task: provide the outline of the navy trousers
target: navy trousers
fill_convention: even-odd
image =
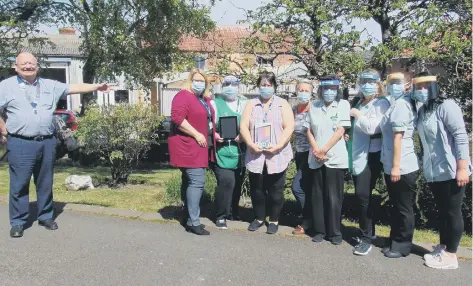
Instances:
[[[9,206],[10,226],[22,226],[28,221],[29,211],[29,187],[32,174],[33,176],[37,194],[38,220],[45,221],[43,220],[53,219],[53,196],[52,192],[53,182],[54,167],[56,152],[56,137],[39,141],[27,140],[9,136],[7,145],[10,179]]]

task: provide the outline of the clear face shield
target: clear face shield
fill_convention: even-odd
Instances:
[[[321,94],[323,98],[326,102],[331,102],[335,100],[339,92],[340,84],[340,80],[324,80],[320,82],[319,90],[320,89],[321,90]]]
[[[395,100],[401,97],[405,94],[405,90],[408,88],[409,84],[406,80],[404,74],[402,73],[395,73],[388,75],[386,83],[388,97],[389,97]]]
[[[362,73],[359,77],[357,81],[356,88],[361,92],[364,97],[368,96],[372,96],[378,92],[378,84],[380,81],[379,75],[378,74],[366,73]]]
[[[426,104],[429,100],[437,98],[439,93],[438,85],[436,76],[424,76],[422,77],[414,78],[413,83],[412,98],[417,101]]]

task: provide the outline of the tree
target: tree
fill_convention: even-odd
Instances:
[[[32,37],[35,33],[39,32],[39,28],[41,24],[53,24],[59,22],[60,18],[56,17],[59,10],[55,2],[50,0],[33,0],[29,1],[21,0],[0,0],[0,65],[9,67],[8,57],[13,56],[25,46],[25,44],[32,45],[45,43],[40,39]],[[29,43],[24,42],[29,37]]]
[[[112,179],[109,183],[110,186],[115,187],[121,184],[126,184],[133,168],[144,158],[150,149],[152,144],[157,144],[157,130],[162,118],[158,116],[154,106],[137,104],[133,105],[123,104],[117,105],[105,106],[101,108],[97,106],[91,106],[88,110],[85,116],[81,117],[78,129],[75,134],[83,147],[83,151],[87,154],[98,154],[105,159],[111,171]]]
[[[214,26],[209,16],[209,9],[199,5],[194,1],[167,0],[70,0],[64,4],[71,12],[70,22],[77,25],[81,33],[83,43],[81,48],[86,58],[83,75],[84,82],[94,82],[100,80],[114,79],[117,75],[125,75],[129,83],[135,86],[149,87],[155,77],[171,69],[182,70],[189,58],[178,50],[178,44],[181,39],[182,35],[202,35]],[[83,112],[86,104],[91,99],[90,95],[85,95],[82,102]]]
[[[298,0],[274,0],[253,11],[248,11],[248,21],[251,25],[253,33],[243,44],[243,53],[265,55],[272,61],[282,55],[291,55],[294,59],[294,63],[303,63],[312,77],[317,78],[325,74],[342,72],[347,80],[353,80],[355,76],[365,65],[362,53],[365,43],[360,43],[360,37],[361,31],[356,30],[350,18],[345,17],[357,1],[346,0],[342,1],[333,1],[311,0],[304,1]]]
[[[357,10],[350,17],[373,18],[380,26],[382,37],[381,43],[373,47],[374,54],[372,58],[372,64],[381,69],[384,76],[394,57],[409,57],[406,66],[415,66],[417,71],[442,68],[442,74],[440,78],[442,92],[458,101],[465,113],[466,121],[471,123],[471,80],[472,66],[471,35],[472,31],[471,20],[471,2],[463,0],[452,0],[448,1],[432,0],[411,1],[403,0],[371,0],[367,1],[361,1]]]

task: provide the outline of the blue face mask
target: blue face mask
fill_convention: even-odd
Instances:
[[[259,87],[260,95],[263,99],[269,99],[274,95],[275,91],[273,87],[271,86],[267,87]]]
[[[324,89],[322,94],[325,101],[329,103],[334,101],[337,95],[337,90],[331,89]]]
[[[229,85],[231,86],[228,86],[222,87],[222,94],[225,99],[230,101],[234,101],[236,99],[238,92],[238,87]]]
[[[307,92],[298,92],[297,94],[297,98],[300,104],[306,104],[310,101],[311,95],[311,93]]]
[[[396,100],[401,97],[404,93],[404,85],[400,84],[391,84],[387,86],[388,94],[394,98]]]
[[[415,90],[415,91],[412,96],[414,100],[421,102],[424,104],[425,104],[428,102],[429,98],[429,93],[427,89],[423,89],[419,90]]]
[[[376,83],[366,83],[360,86],[360,91],[362,92],[363,96],[370,96],[376,93],[377,91],[377,87]]]
[[[196,95],[201,96],[205,89],[205,82],[195,81],[193,81],[191,86],[192,90]]]

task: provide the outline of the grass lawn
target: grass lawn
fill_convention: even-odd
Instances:
[[[65,187],[65,179],[70,175],[89,175],[93,177],[94,185],[98,182],[102,182],[110,174],[108,168],[99,167],[97,168],[84,168],[56,166],[54,182],[54,200],[60,202],[87,204],[141,211],[155,212],[165,206],[164,201],[164,182],[169,179],[174,175],[180,172],[173,169],[164,169],[152,171],[137,171],[129,177],[130,182],[140,182],[145,184],[132,185],[118,189],[102,188],[93,190],[81,191],[67,191]],[[0,196],[7,196],[9,183],[8,165],[4,164],[0,164]],[[32,179],[30,186],[30,200],[36,200],[35,186]]]
[[[149,212],[156,212],[166,206],[164,200],[165,192],[164,190],[165,182],[181,173],[175,169],[163,169],[148,171],[139,170],[133,173],[129,178],[130,182],[141,183],[117,189],[103,188],[85,191],[67,191],[64,184],[66,178],[70,175],[92,175],[94,183],[101,182],[109,175],[109,169],[101,167],[93,168],[86,168],[57,166],[55,175],[54,186],[54,197],[55,201],[69,203],[76,203],[142,211]],[[414,236],[414,240],[422,242],[438,243],[438,234],[432,231],[426,230],[416,230]],[[0,164],[0,196],[7,196],[9,183],[8,166],[5,164]],[[390,228],[387,226],[377,226],[376,231],[379,236],[389,237]],[[461,246],[471,247],[472,243],[472,236],[464,235],[460,243]],[[32,181],[30,188],[31,200],[36,200],[35,188]],[[342,223],[347,226],[357,227],[358,223],[345,220]],[[295,199],[292,196],[285,198],[291,200]]]

